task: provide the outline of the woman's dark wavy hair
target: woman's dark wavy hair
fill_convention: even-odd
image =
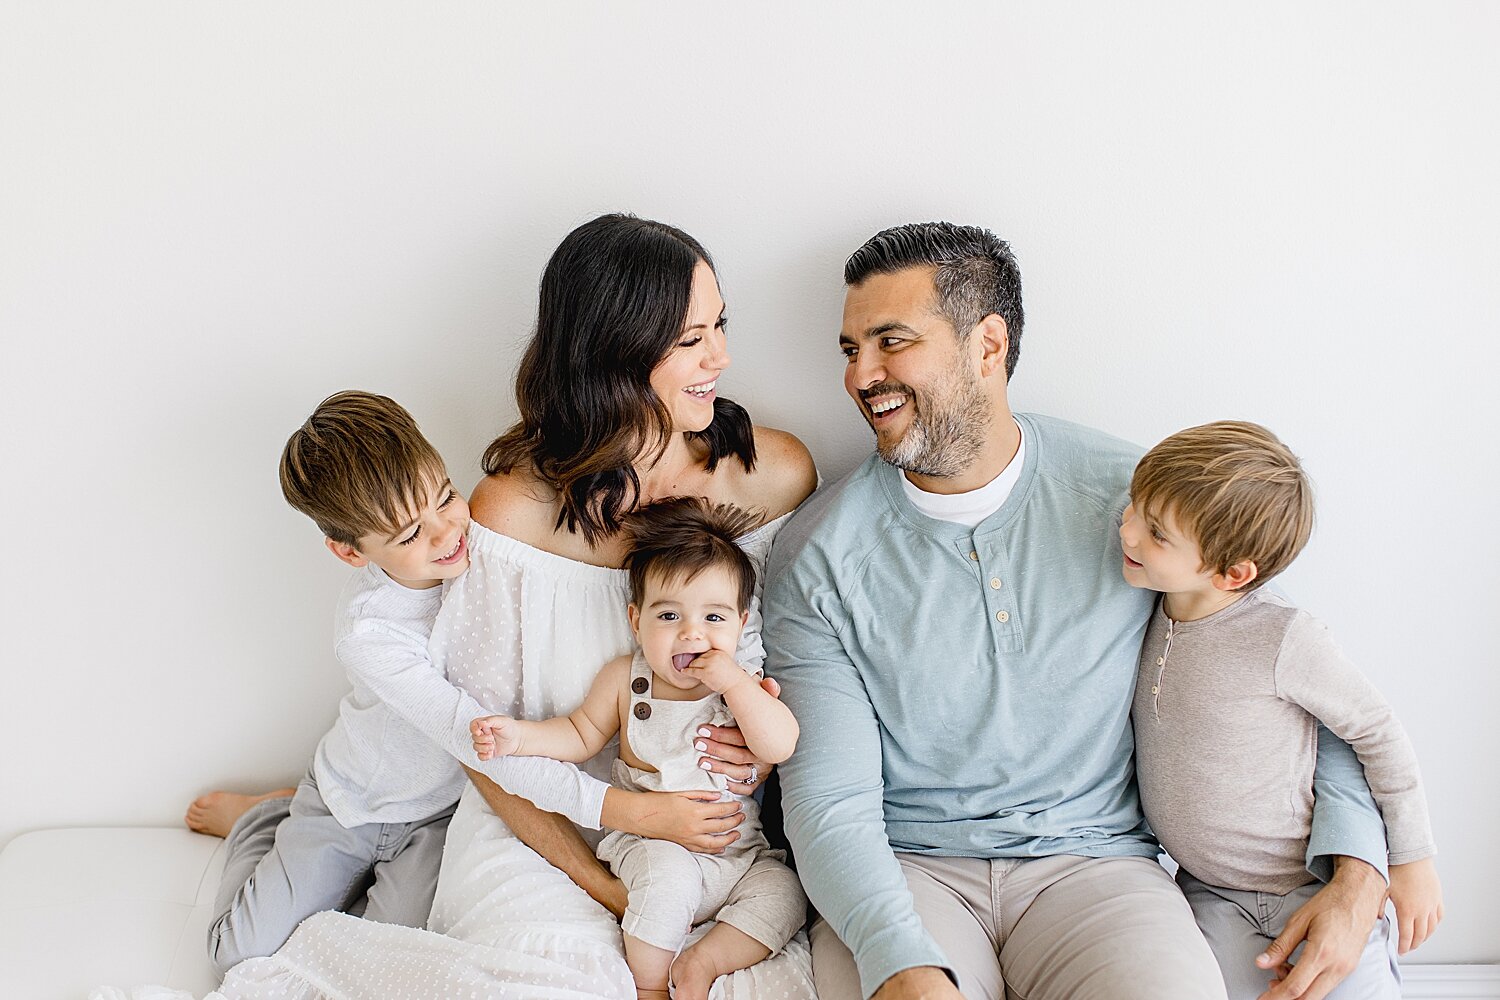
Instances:
[[[675,227],[625,214],[607,214],[584,224],[566,236],[549,261],[541,278],[537,324],[516,374],[516,398],[521,419],[486,448],[481,466],[489,476],[524,465],[561,493],[558,527],[578,532],[592,545],[621,529],[621,516],[638,506],[640,484],[632,464],[642,454],[662,455],[671,438],[669,410],[648,383],[651,373],[677,342],[686,324],[694,268],[700,260],[713,266],[709,253],[693,238]],[[705,430],[690,434],[708,447],[707,467],[711,472],[723,458],[734,456],[750,471],[756,459],[749,413],[721,396],[715,400],[713,420]]]

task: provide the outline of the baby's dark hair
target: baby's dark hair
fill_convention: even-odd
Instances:
[[[639,607],[643,604],[648,575],[659,581],[690,581],[706,569],[717,567],[726,570],[739,584],[738,610],[743,612],[749,609],[756,581],[756,567],[735,540],[761,524],[761,515],[729,504],[712,504],[699,497],[672,497],[639,508],[621,519],[630,547],[624,563],[628,572],[632,603]]]

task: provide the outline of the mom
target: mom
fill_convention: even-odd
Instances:
[[[760,511],[762,526],[741,541],[759,567],[778,527],[814,488],[816,475],[808,450],[790,434],[755,426],[743,408],[718,395],[718,377],[730,365],[725,309],[710,256],[696,240],[674,227],[625,215],[606,215],[577,228],[558,246],[542,277],[536,330],[521,361],[515,388],[520,420],[489,446],[472,500],[471,567],[446,596],[432,639],[433,660],[491,710],[535,720],[573,711],[602,664],[632,650],[621,517],[662,496],[691,495]],[[472,772],[451,827],[429,928],[468,940],[517,947],[565,960],[570,950],[619,939],[613,919],[626,908],[624,888],[599,862],[579,829]],[[699,851],[718,851],[735,837],[739,807],[682,794],[633,795],[611,788],[602,793],[601,825],[675,842]],[[731,790],[747,795],[768,769],[751,759],[737,730],[723,729],[704,742],[704,764],[730,778]],[[763,657],[756,609],[738,658],[756,664]],[[598,758],[583,769],[603,780],[612,760]]]

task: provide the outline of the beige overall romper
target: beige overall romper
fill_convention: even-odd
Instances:
[[[597,854],[626,885],[630,902],[621,926],[625,933],[653,946],[677,953],[692,926],[712,918],[731,925],[777,953],[805,921],[806,898],[795,874],[781,862],[782,852],[771,850],[760,828],[758,803],[751,797],[737,797],[745,816],[738,829],[741,836],[720,855],[696,854],[674,843],[613,831],[600,843]],[[637,769],[616,759],[612,782],[628,791],[718,791],[725,800],[731,798],[724,775],[700,769],[694,743],[700,725],[733,726],[733,717],[718,694],[694,701],[657,700],[652,697],[653,673],[638,648],[631,664],[629,707],[623,740],[637,759],[657,769],[653,772]]]

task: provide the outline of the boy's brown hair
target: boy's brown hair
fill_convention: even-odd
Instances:
[[[1240,561],[1253,561],[1258,571],[1248,590],[1263,584],[1285,569],[1304,548],[1315,521],[1312,486],[1295,455],[1266,428],[1250,422],[1220,421],[1179,431],[1152,448],[1136,467],[1131,486],[1132,503],[1150,518],[1169,513],[1180,529],[1198,541],[1205,568],[1221,574]]]
[[[426,506],[431,490],[446,478],[444,463],[407,411],[389,397],[351,389],[327,397],[288,440],[280,461],[280,480],[284,497],[293,507],[312,518],[325,537],[354,546],[364,534],[392,534]]]
[[[735,540],[760,525],[761,515],[729,504],[712,504],[699,497],[676,497],[660,500],[623,516],[622,522],[630,547],[624,564],[628,572],[632,602],[638,609],[643,605],[648,574],[659,581],[688,581],[713,566],[727,571],[739,584],[737,611],[748,611],[757,577],[754,564]]]

